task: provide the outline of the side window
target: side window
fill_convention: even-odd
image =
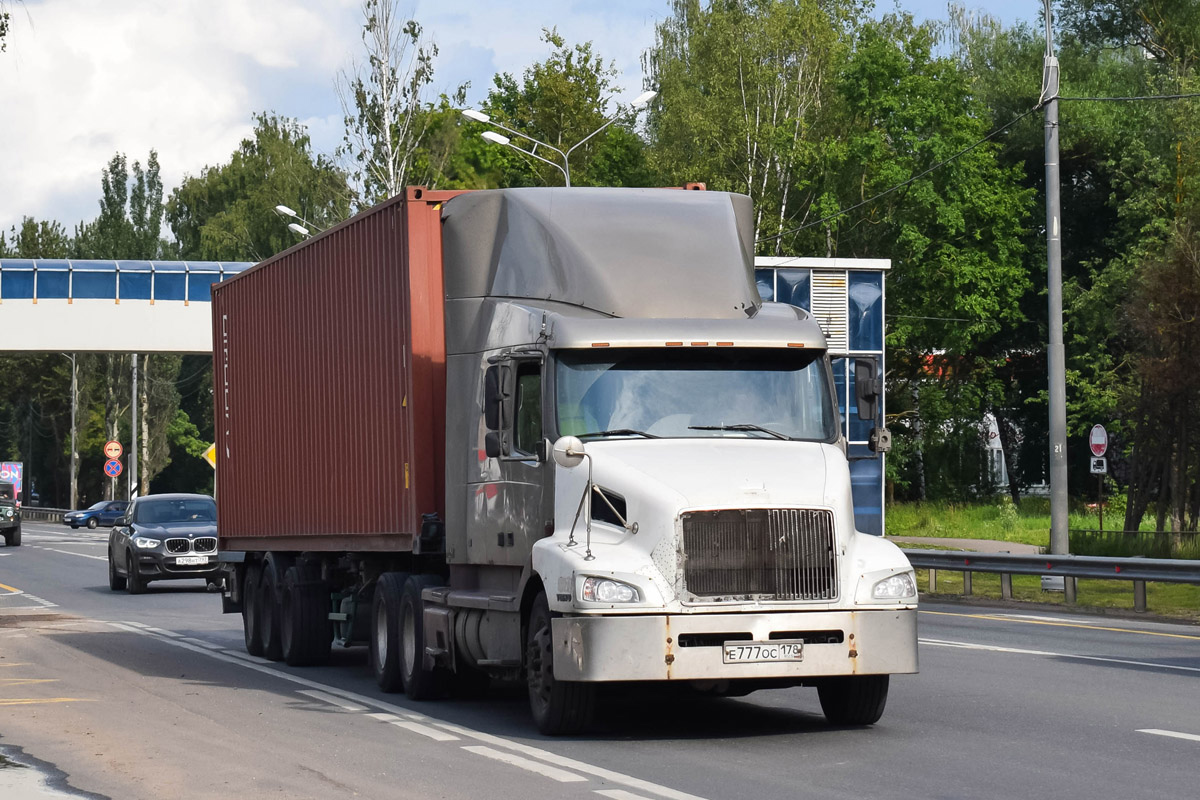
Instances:
[[[542,386],[541,365],[536,363],[524,363],[519,365],[517,371],[515,409],[515,451],[526,454],[534,454],[542,436]]]

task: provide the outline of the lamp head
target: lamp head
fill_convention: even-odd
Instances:
[[[501,145],[509,145],[511,140],[507,137],[493,131],[486,131],[481,134],[482,139]]]
[[[466,109],[461,112],[463,116],[471,120],[484,123],[490,122],[490,117],[484,113],[474,109]]]

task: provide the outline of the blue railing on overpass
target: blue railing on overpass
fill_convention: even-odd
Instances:
[[[147,301],[210,302],[210,286],[254,265],[248,262],[106,260],[34,259],[6,259],[0,259],[0,301],[56,299],[143,300]]]

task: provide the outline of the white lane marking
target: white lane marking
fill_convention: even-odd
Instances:
[[[130,632],[157,638],[164,643],[206,655],[216,660],[253,670],[266,675],[318,690],[413,720],[424,720],[428,718],[387,702],[294,675],[253,661],[247,654],[233,655],[234,651],[211,651],[176,639],[162,638],[142,629],[144,624],[126,622],[108,622],[110,626]],[[543,750],[463,727],[435,721],[436,727],[464,736],[526,754],[550,763],[568,767],[613,783],[644,791],[669,800],[706,800],[701,797],[610,770],[560,756]]]
[[[704,800],[704,798],[603,768],[565,757],[538,748],[507,740],[500,737],[447,723],[436,723],[438,727],[458,733],[464,736],[518,752],[613,783],[648,792],[672,800]]]
[[[1157,729],[1138,729],[1137,732],[1145,733],[1162,736],[1200,742],[1200,735]]]
[[[182,634],[177,633],[148,625],[142,625],[143,629],[156,634],[176,638],[185,639]]]
[[[363,712],[367,710],[367,707],[346,701],[342,699],[321,691],[315,690],[299,690],[300,694],[305,695],[313,699],[330,704],[349,712]]]
[[[1061,658],[1155,668],[1165,670],[1200,673],[1200,667],[1192,667],[1105,657],[1073,654],[985,645],[971,643],[929,639],[921,638],[919,642],[926,645],[985,651],[1046,657]]]
[[[99,556],[73,552],[49,547],[42,546],[38,548],[43,550],[81,557],[90,559],[107,561],[107,556]]]
[[[1077,619],[1025,614],[1007,613],[998,613],[989,615],[991,616],[1015,619],[1029,620],[1043,622],[1071,623],[1087,627],[1091,626],[1088,621]]]
[[[431,727],[400,718],[393,714],[383,713],[371,713],[366,716],[400,727],[427,737],[436,741],[452,741],[459,740],[459,737]]]
[[[176,634],[173,635],[183,640],[211,650],[219,650],[224,649],[222,645],[212,643],[190,637],[183,637]]]
[[[475,746],[463,746],[464,750],[539,774],[560,782],[586,782],[587,778],[575,773],[549,766],[543,763],[500,751],[486,746],[479,745]]]
[[[616,800],[650,800],[650,798],[628,792],[624,790],[615,789],[613,790],[595,790],[595,793]]]

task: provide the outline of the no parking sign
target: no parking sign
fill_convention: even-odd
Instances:
[[[123,472],[123,466],[119,460],[111,459],[104,464],[104,472],[111,478],[116,478]]]

